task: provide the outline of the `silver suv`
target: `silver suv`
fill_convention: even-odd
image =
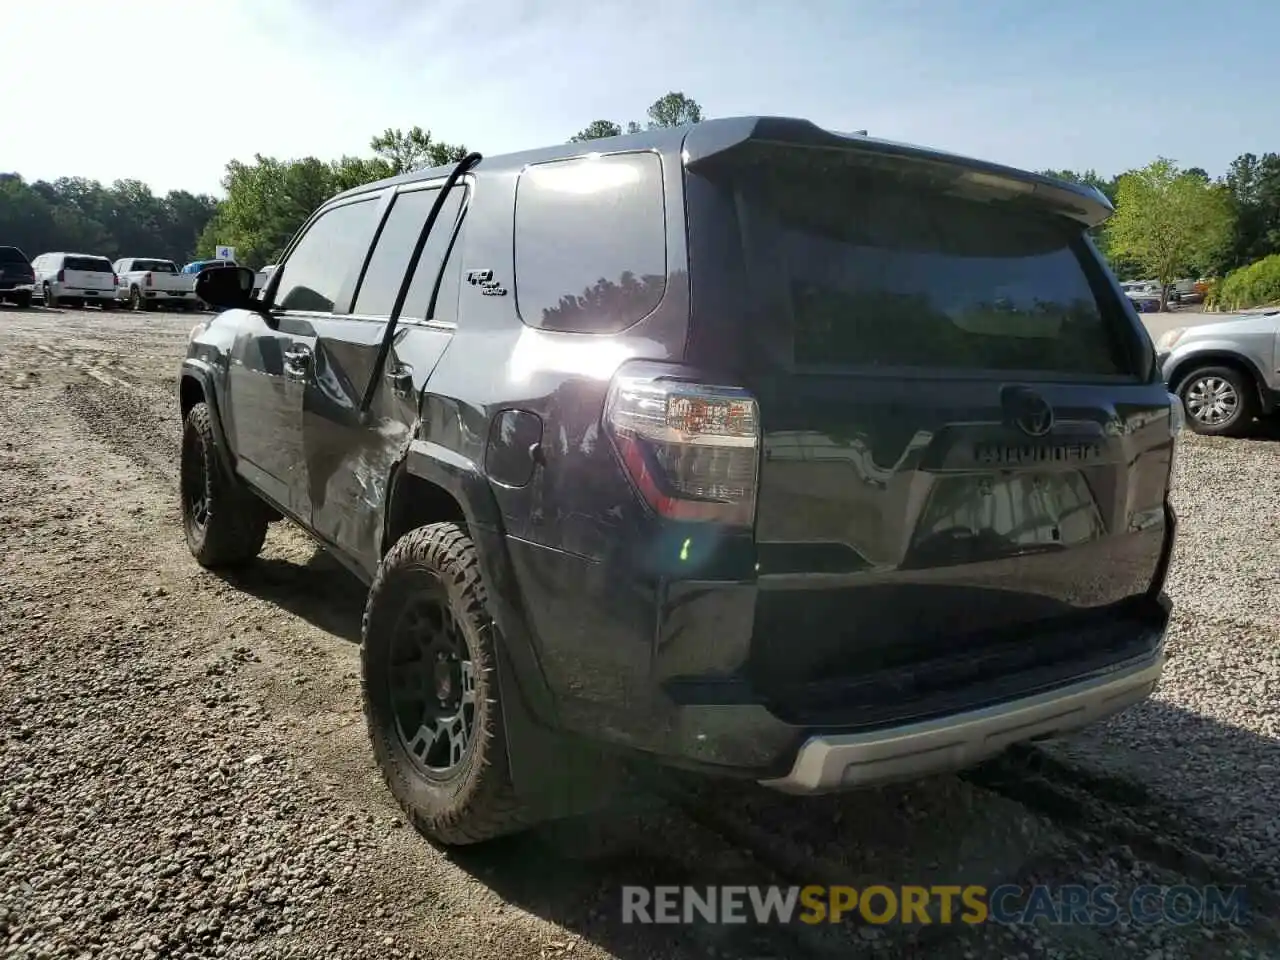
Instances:
[[[1274,414],[1280,395],[1280,350],[1277,343],[1280,332],[1280,309],[1259,313],[1235,315],[1219,321],[1169,330],[1156,342],[1157,360],[1168,388],[1182,399],[1190,427],[1199,434],[1237,436],[1248,431],[1255,417]]]

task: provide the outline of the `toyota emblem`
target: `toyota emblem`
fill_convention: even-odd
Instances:
[[[1054,424],[1054,414],[1051,406],[1043,397],[1031,390],[1021,389],[1011,392],[1005,400],[1009,404],[1012,421],[1022,432],[1031,437],[1043,437],[1050,432]]]

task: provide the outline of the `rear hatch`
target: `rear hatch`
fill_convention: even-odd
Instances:
[[[85,292],[89,291],[114,294],[115,286],[115,275],[111,263],[104,258],[81,256],[69,256],[64,261],[63,268],[64,274],[63,283],[66,288],[76,292]]]
[[[193,279],[180,275],[177,266],[172,261],[156,260],[135,260],[133,266],[133,272],[143,274],[143,284],[152,290],[170,293],[192,290],[193,286]]]
[[[763,448],[756,522],[758,593],[751,670],[777,711],[798,722],[870,723],[918,716],[1037,689],[1150,652],[1165,612],[1157,601],[1173,525],[1165,507],[1173,446],[1167,393],[1154,374],[1152,345],[1083,233],[1106,209],[1037,193],[1034,180],[975,171],[953,157],[923,162],[881,154],[863,144],[846,149],[748,141],[690,166],[687,178],[692,306],[688,360],[739,380],[759,398]]]
[[[11,288],[15,286],[29,285],[33,282],[34,272],[30,262],[20,249],[10,246],[0,246],[0,288]]]

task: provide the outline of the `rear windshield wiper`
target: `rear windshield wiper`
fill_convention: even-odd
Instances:
[[[472,152],[457,163],[440,189],[414,247],[387,322],[377,356],[358,411],[361,418],[367,414],[379,385],[399,319],[428,239],[444,203],[453,187],[467,171],[482,159],[482,154]],[[447,259],[441,265],[442,271],[447,263]]]

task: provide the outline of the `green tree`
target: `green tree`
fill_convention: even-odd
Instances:
[[[1242,266],[1280,252],[1280,153],[1266,153],[1260,157],[1246,152],[1234,160],[1223,180],[1236,213],[1236,220],[1231,241],[1222,258],[1219,270],[1224,273],[1229,269]]]
[[[371,139],[370,146],[376,156],[384,160],[390,165],[393,175],[418,169],[441,166],[459,161],[469,153],[464,146],[448,144],[434,139],[431,133],[417,125],[405,132],[397,128],[389,128]]]
[[[618,136],[622,134],[622,129],[620,125],[612,121],[600,119],[591,122],[582,130],[570,138],[570,142],[582,142],[591,140]]]
[[[1233,218],[1229,194],[1225,187],[1210,183],[1196,172],[1180,170],[1174,162],[1165,158],[1158,158],[1146,167],[1121,176],[1117,192],[1116,213],[1108,223],[1106,237],[1113,254],[1131,258],[1163,285],[1160,309],[1167,310],[1167,286],[1183,271],[1204,269],[1230,240]]]
[[[666,94],[658,99],[648,108],[649,128],[666,128],[701,122],[703,118],[702,108],[698,103],[681,92],[674,91]]]
[[[0,174],[0,235],[9,243],[15,243],[30,256],[58,250],[98,254],[113,259],[123,256],[151,256],[182,260],[193,255],[198,236],[215,212],[217,203],[212,197],[176,191],[164,197],[156,197],[145,184],[135,180],[120,180],[108,187],[86,178],[72,177],[28,183],[16,174]]]
[[[669,92],[652,103],[647,111],[648,120],[647,129],[669,128],[702,121],[704,117],[702,109],[698,103],[681,92]],[[610,120],[599,118],[570,138],[569,142],[582,142],[621,135],[624,131],[624,126]],[[625,125],[625,134],[640,133],[646,127],[634,120]]]

